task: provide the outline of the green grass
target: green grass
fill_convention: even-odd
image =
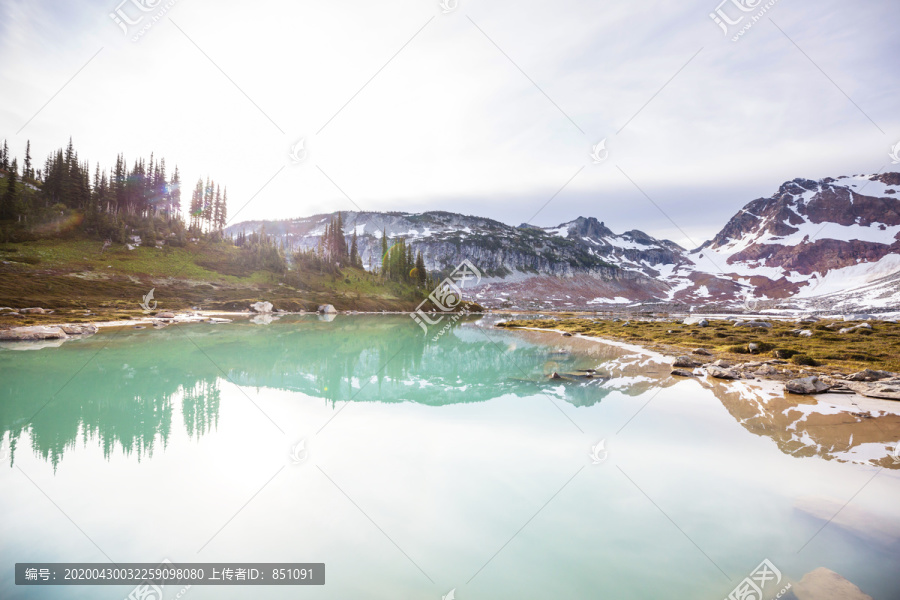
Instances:
[[[142,315],[138,302],[153,287],[160,310],[177,309],[198,305],[206,309],[242,310],[257,300],[267,300],[286,310],[314,310],[319,304],[330,303],[340,310],[412,310],[421,301],[422,293],[411,286],[389,282],[383,285],[379,278],[360,269],[345,268],[338,274],[291,270],[281,273],[246,269],[236,260],[241,250],[229,244],[200,242],[180,248],[137,247],[130,251],[122,244],[114,244],[101,253],[102,242],[85,239],[44,239],[36,241],[3,244],[0,250],[0,286],[0,305],[13,307],[40,306],[46,308],[116,311],[132,316]],[[0,325],[29,324],[22,320],[0,315]],[[32,322],[59,321],[59,316],[28,316]]]
[[[717,357],[742,362],[753,360],[779,358],[790,359],[793,364],[812,367],[818,372],[829,373],[833,371],[851,372],[865,368],[900,371],[900,324],[881,322],[874,323],[872,330],[858,330],[843,335],[836,332],[847,324],[839,321],[833,329],[828,327],[833,321],[825,320],[814,325],[772,321],[772,329],[734,327],[731,321],[710,321],[708,328],[668,321],[632,321],[627,327],[621,322],[572,317],[559,320],[543,319],[523,319],[507,321],[498,326],[510,328],[527,327],[550,329],[621,340],[669,351],[688,351],[700,347],[713,351]],[[813,329],[813,337],[800,337],[791,331],[798,329]],[[751,355],[747,345],[753,341],[760,348]]]

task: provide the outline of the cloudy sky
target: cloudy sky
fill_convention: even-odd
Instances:
[[[0,0],[0,135],[21,158],[27,139],[38,162],[72,136],[82,158],[108,167],[120,151],[130,160],[153,153],[180,167],[187,188],[206,175],[228,186],[232,222],[253,218],[286,218],[336,210],[447,210],[490,217],[512,224],[554,225],[581,215],[596,217],[618,232],[635,228],[691,246],[712,236],[736,210],[753,198],[771,195],[783,180],[891,170],[888,151],[900,138],[898,100],[900,3],[890,0],[725,0],[556,1],[412,0],[381,1],[75,0],[68,2]],[[733,22],[726,34],[709,15],[719,9],[718,18]],[[592,148],[604,139],[607,153],[598,150],[599,163],[591,157]]]

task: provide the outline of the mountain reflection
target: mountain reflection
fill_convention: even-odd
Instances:
[[[505,395],[525,397],[541,394],[580,407],[595,405],[613,391],[632,396],[676,384],[667,364],[617,347],[577,338],[550,337],[541,332],[513,331],[476,326],[474,317],[461,320],[434,342],[406,316],[341,316],[329,322],[310,315],[251,321],[239,320],[227,325],[202,324],[171,326],[160,331],[127,329],[67,342],[60,347],[29,351],[0,350],[0,440],[6,440],[11,466],[26,432],[33,452],[57,468],[66,450],[96,441],[108,459],[117,449],[140,460],[166,448],[173,428],[173,413],[180,407],[182,424],[190,438],[198,438],[217,428],[222,387],[234,384],[250,388],[285,390],[335,402],[411,402],[433,406],[487,401]],[[882,434],[898,434],[899,417],[879,417],[881,428],[866,416],[807,415],[808,411],[789,409],[799,402],[787,399],[762,404],[725,386],[703,381],[738,422],[754,434],[770,436],[786,454],[853,460],[854,443],[889,444]],[[841,424],[834,443],[823,444],[829,426]],[[815,450],[801,446],[812,439]],[[548,378],[555,371],[562,379]]]
[[[324,321],[314,316],[290,316],[271,322],[238,321],[227,325],[202,324],[173,326],[157,331],[127,329],[64,343],[61,347],[27,351],[0,350],[0,439],[6,439],[12,465],[23,433],[28,432],[33,452],[57,467],[64,453],[82,440],[97,442],[108,459],[118,447],[128,456],[148,457],[167,444],[173,425],[173,413],[180,404],[182,422],[189,436],[198,437],[216,428],[218,420],[221,387],[233,382],[241,386],[287,390],[335,402],[413,402],[435,406],[465,402],[481,402],[506,394],[526,396],[542,392],[583,407],[600,401],[609,391],[600,379],[547,382],[546,375],[554,371],[562,373],[596,363],[534,343],[527,343],[502,330],[483,331],[462,320],[437,341],[428,340],[408,317],[362,316]]]

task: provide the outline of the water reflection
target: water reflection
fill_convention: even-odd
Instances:
[[[411,402],[432,406],[486,401],[505,395],[524,397],[541,395],[579,407],[595,406],[612,392],[632,396],[677,384],[666,363],[629,350],[585,340],[541,333],[483,329],[470,319],[458,323],[437,341],[429,341],[415,324],[403,316],[355,316],[323,321],[319,316],[290,316],[281,318],[244,320],[225,325],[198,324],[155,330],[108,333],[33,352],[0,351],[0,433],[7,442],[12,465],[20,438],[28,432],[32,451],[57,467],[64,453],[80,440],[97,442],[107,458],[118,448],[140,460],[165,447],[173,426],[173,412],[180,407],[182,424],[190,436],[198,438],[217,427],[221,386],[233,383],[250,388],[289,390],[334,402]],[[747,387],[745,383],[722,385],[701,381],[749,432],[770,437],[786,454],[879,464],[897,469],[888,453],[900,435],[900,418],[895,414],[848,409],[818,408],[816,403]],[[548,378],[555,371],[561,379]]]

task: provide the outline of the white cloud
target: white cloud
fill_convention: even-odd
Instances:
[[[561,3],[461,1],[456,12],[442,16],[435,1],[308,3],[181,0],[136,43],[129,42],[109,17],[117,1],[69,3],[62,11],[47,4],[13,1],[0,7],[0,86],[5,90],[0,115],[0,133],[20,156],[28,138],[38,160],[73,136],[82,157],[110,165],[121,150],[130,160],[153,153],[180,167],[187,186],[207,175],[228,186],[232,216],[283,166],[281,173],[241,212],[239,218],[296,216],[354,207],[318,168],[365,210],[460,210],[517,224],[532,216],[583,164],[586,168],[535,218],[538,224],[555,224],[580,215],[594,215],[617,230],[638,228],[689,245],[679,229],[698,242],[710,236],[746,201],[773,192],[784,179],[873,172],[886,163],[886,148],[900,137],[895,101],[897,43],[890,24],[900,15],[896,2],[781,2],[767,14],[859,105],[858,109],[765,17],[737,43],[729,42],[707,16],[716,3],[655,1],[613,4],[569,0]],[[303,166],[291,166],[287,149],[304,136],[311,156]],[[609,138],[610,159],[593,166],[587,153],[601,138]],[[17,135],[17,131],[101,46],[103,50]],[[622,175],[618,165],[678,224],[678,229]],[[698,55],[663,87],[702,46]],[[881,134],[860,109],[886,132]]]

